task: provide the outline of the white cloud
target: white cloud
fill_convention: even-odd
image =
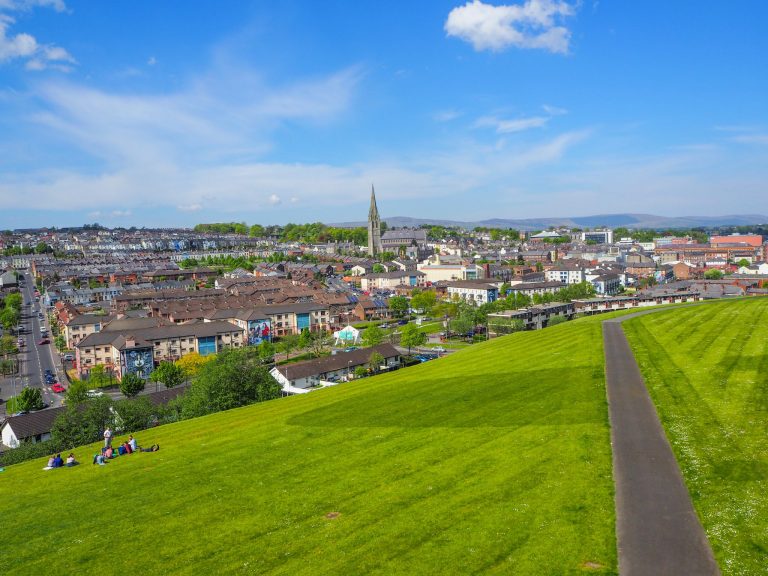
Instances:
[[[51,68],[66,72],[71,71],[71,64],[76,64],[76,60],[63,48],[53,45],[40,44],[32,35],[25,33],[9,34],[9,27],[16,21],[2,11],[19,10],[35,5],[52,6],[58,11],[63,11],[67,7],[61,2],[4,2],[0,0],[0,64],[18,59],[26,60],[25,68],[29,70],[38,71]]]
[[[508,134],[520,132],[534,128],[540,128],[545,126],[551,117],[539,116],[529,117],[514,119],[501,119],[494,116],[485,116],[478,119],[474,124],[475,127],[489,127],[494,128],[496,133],[501,134]]]
[[[198,203],[191,203],[193,204],[179,205],[178,204],[177,209],[182,212],[194,212],[198,211],[202,209],[202,205]]]
[[[268,199],[269,204],[273,205],[273,206],[281,204],[282,202],[281,198],[277,195],[275,194],[271,194]]]
[[[448,122],[458,118],[461,116],[461,112],[454,110],[442,110],[444,111],[439,111],[433,114],[433,119],[437,122]]]
[[[496,6],[484,3],[480,0],[474,0],[451,10],[444,26],[447,35],[457,37],[472,44],[476,51],[488,50],[493,51],[500,51],[512,46],[520,48],[542,49],[555,53],[568,53],[571,31],[562,24],[562,20],[575,14],[575,7],[562,0],[526,0],[521,4],[504,5]]]
[[[153,56],[151,56],[148,60],[146,65],[153,66],[157,64],[157,59]]]
[[[731,138],[732,141],[743,144],[755,144],[764,145],[768,144],[768,134],[745,134]]]
[[[129,210],[114,210],[109,214],[113,217],[117,218],[128,217],[132,215],[132,212]]]
[[[290,203],[295,205],[299,203],[299,198],[295,196],[294,196],[290,198]]]

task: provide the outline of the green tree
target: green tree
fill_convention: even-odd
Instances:
[[[134,373],[126,373],[120,381],[120,389],[122,394],[127,397],[133,397],[139,394],[145,387],[146,381]]]
[[[184,369],[172,362],[162,362],[149,374],[149,380],[153,382],[163,383],[166,388],[172,388],[181,384],[186,380],[186,375]]]
[[[366,376],[367,374],[367,368],[364,366],[358,366],[354,369],[353,373],[356,378],[361,378]]]
[[[404,296],[394,296],[389,299],[388,305],[390,309],[396,316],[400,317],[404,315],[407,311],[409,307],[408,299]]]
[[[18,351],[17,343],[13,336],[9,335],[3,335],[0,339],[0,353],[5,355],[16,354]]]
[[[299,336],[294,334],[289,334],[281,337],[277,345],[280,351],[286,353],[286,360],[289,360],[290,352],[295,349],[299,346]]]
[[[39,410],[44,407],[41,391],[39,388],[24,387],[17,398],[17,408],[22,411]]]
[[[298,348],[303,349],[308,349],[312,343],[312,336],[308,329],[304,328],[301,332],[298,339]]]
[[[375,346],[383,342],[385,335],[384,331],[377,325],[374,324],[367,327],[364,331],[362,335],[362,341],[364,346],[369,347]]]
[[[20,314],[18,310],[7,305],[0,313],[0,322],[5,330],[10,330],[17,326],[19,322],[20,318]]]
[[[375,263],[372,268],[372,272],[377,274],[379,273],[383,273],[386,271],[384,266],[383,265],[379,263]]]
[[[413,295],[411,299],[411,308],[415,310],[422,310],[426,314],[431,314],[432,310],[436,303],[436,295],[434,291],[430,290],[425,290]]]
[[[157,410],[151,401],[145,396],[123,400],[114,403],[114,409],[117,415],[116,422],[116,428],[122,432],[127,433],[146,429],[152,426],[154,422]]]
[[[374,352],[369,356],[368,363],[369,369],[374,373],[378,373],[382,364],[384,361],[384,356],[378,352]]]
[[[184,397],[182,408],[182,414],[185,419],[279,397],[281,388],[277,381],[270,375],[262,363],[257,350],[251,347],[236,349],[227,349],[216,355],[215,359],[203,366]]]
[[[58,351],[61,352],[67,349],[67,345],[66,338],[62,335],[60,334],[55,337],[54,342],[54,343]]]
[[[737,265],[740,267],[747,267],[751,264],[750,263],[747,259],[743,258],[737,262]]]
[[[22,307],[23,300],[21,294],[17,293],[13,293],[6,296],[4,300],[5,306],[12,308],[18,311],[20,311]]]
[[[329,334],[324,331],[319,331],[311,335],[312,336],[309,347],[310,351],[315,357],[319,357],[326,353],[330,347],[331,343]]]
[[[95,365],[90,370],[88,376],[88,383],[90,388],[99,388],[107,386],[110,384],[111,380],[110,376],[103,365]]]
[[[274,362],[275,350],[275,346],[271,342],[267,340],[263,340],[258,346],[257,348],[260,360],[266,364]]]
[[[77,380],[72,381],[66,393],[66,405],[74,405],[79,404],[88,400],[88,386],[84,381],[75,379]]]
[[[90,399],[78,405],[74,404],[67,404],[66,410],[59,415],[54,422],[52,430],[52,437],[62,450],[99,441],[106,427],[114,425],[114,415],[111,410],[113,402],[107,395],[96,398]]]
[[[409,356],[412,347],[420,346],[426,342],[426,334],[422,332],[413,324],[408,324],[402,327],[400,341],[401,346],[407,346]]]
[[[724,275],[722,271],[717,269],[709,269],[705,271],[704,276],[705,279],[713,280],[717,280],[722,279]]]
[[[489,318],[488,323],[488,331],[497,334],[508,334],[523,330],[525,326],[523,320],[516,318]]]

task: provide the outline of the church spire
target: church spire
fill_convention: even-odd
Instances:
[[[370,205],[368,218],[369,222],[373,221],[380,222],[380,218],[379,215],[376,201],[374,187],[372,183],[371,192]]]
[[[371,191],[371,197],[368,218],[368,253],[370,256],[374,256],[382,252],[380,225],[381,226],[380,218],[376,202],[374,187],[372,184]]]

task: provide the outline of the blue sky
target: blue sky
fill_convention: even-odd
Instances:
[[[381,215],[469,220],[639,212],[672,216],[768,213],[768,42],[762,24],[768,16],[768,3],[660,1],[629,2],[544,0],[506,1],[329,1],[232,2],[0,0],[0,228],[84,224],[155,226],[231,220],[265,224],[316,221],[335,222],[365,219],[371,183],[375,184]]]

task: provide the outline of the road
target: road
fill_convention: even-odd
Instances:
[[[62,404],[63,394],[57,394],[51,391],[51,387],[45,383],[44,370],[49,369],[56,375],[56,380],[66,385],[66,379],[62,371],[61,364],[58,360],[58,355],[52,342],[52,337],[45,312],[41,304],[35,302],[34,289],[34,279],[28,271],[24,273],[24,284],[20,287],[23,300],[20,325],[23,329],[22,337],[25,343],[19,352],[20,372],[14,377],[5,378],[0,386],[0,395],[4,400],[13,395],[18,393],[25,387],[40,388],[45,406],[56,407]],[[39,345],[41,331],[40,326],[46,327],[51,344]],[[38,311],[43,311],[43,321],[38,318]],[[5,402],[0,407],[0,411],[5,412]]]

